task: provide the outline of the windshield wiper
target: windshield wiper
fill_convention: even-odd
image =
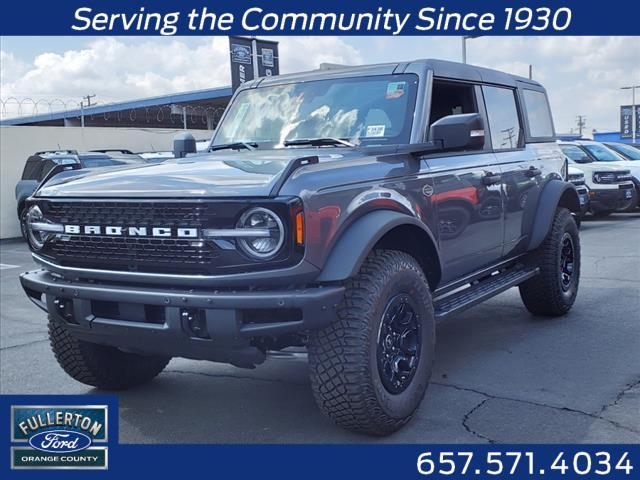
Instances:
[[[214,151],[219,150],[228,149],[241,150],[239,149],[255,150],[258,146],[258,144],[254,142],[233,142],[233,143],[214,145],[210,147],[208,151]]]
[[[290,146],[309,145],[314,146],[340,146],[355,147],[356,145],[344,139],[328,137],[326,138],[314,138],[298,139],[286,140],[282,143],[285,147]]]

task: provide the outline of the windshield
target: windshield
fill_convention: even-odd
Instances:
[[[598,145],[592,144],[594,145],[583,145],[598,161],[608,162],[613,161],[619,161],[623,159],[610,149],[604,146]]]
[[[579,147],[572,145],[561,145],[561,149],[566,156],[567,156],[570,161],[578,163],[588,163],[593,161],[588,155],[588,154]]]
[[[609,147],[620,153],[630,160],[640,160],[640,150],[628,145],[622,144],[611,144]]]
[[[396,144],[409,142],[418,80],[416,75],[406,74],[321,80],[248,89],[238,93],[217,130],[213,146],[242,142],[260,147],[283,147],[285,140],[329,138],[343,139],[358,144]]]

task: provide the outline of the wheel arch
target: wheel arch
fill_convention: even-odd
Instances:
[[[575,214],[580,214],[580,203],[577,191],[573,184],[559,180],[550,180],[543,189],[540,195],[529,243],[527,250],[534,250],[541,244],[551,228],[554,216],[557,208],[562,207],[566,208]]]
[[[441,277],[441,266],[437,246],[434,236],[424,224],[416,218],[396,211],[382,210],[369,213],[358,219],[343,233],[334,246],[326,261],[317,281],[322,282],[343,281],[356,275],[368,254],[374,249],[379,248],[402,251],[416,258],[422,268],[432,290],[436,289]]]

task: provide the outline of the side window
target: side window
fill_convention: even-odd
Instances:
[[[38,181],[42,181],[56,165],[55,161],[51,159],[47,159],[42,162],[41,163],[41,167],[39,171],[38,180]]]
[[[42,160],[38,157],[28,159],[25,165],[22,176],[22,180],[38,180],[41,169]]]
[[[551,114],[546,96],[543,92],[525,89],[523,94],[530,137],[554,137],[552,119]]]
[[[431,105],[430,120],[431,124],[444,117],[450,115],[468,113],[478,113],[477,104],[475,98],[473,85],[453,82],[449,82],[438,80],[434,80],[433,84]]]
[[[474,113],[479,113],[475,92],[475,85],[450,81],[438,80],[434,80],[433,84],[430,114],[429,121],[431,125],[441,118],[451,115]]]
[[[498,87],[483,86],[483,91],[491,135],[492,145],[494,150],[508,149],[513,149],[518,147],[521,132],[521,128],[516,104],[515,93],[513,89]]]

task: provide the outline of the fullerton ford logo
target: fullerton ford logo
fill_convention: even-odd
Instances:
[[[135,226],[128,226],[130,227],[116,226],[88,225],[64,225],[64,234],[100,235],[112,236],[149,237],[167,237],[190,238],[198,238],[198,228],[192,228],[151,227]]]
[[[12,414],[11,429],[11,465],[13,469],[54,469],[59,468],[70,469],[106,469],[108,465],[108,405],[14,405],[11,410]]]
[[[68,430],[53,430],[38,433],[31,436],[28,441],[29,445],[38,450],[51,453],[68,453],[81,451],[91,446],[92,441],[89,436],[79,432]]]

